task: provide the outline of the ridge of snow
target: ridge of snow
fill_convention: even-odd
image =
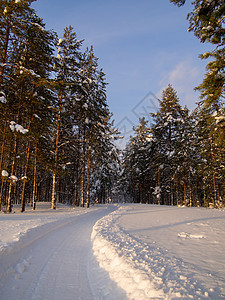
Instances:
[[[133,243],[132,239],[124,233],[114,221],[115,218],[118,212],[112,213],[98,221],[93,228],[92,236],[93,248],[94,253],[99,263],[100,267],[108,271],[111,279],[116,282],[119,287],[126,291],[128,299],[140,300],[149,299],[169,299],[160,288],[156,287],[156,282],[161,280],[159,277],[151,278],[147,272],[141,268],[141,260],[138,256],[139,251],[143,252],[142,245],[138,245],[136,241]],[[151,268],[147,269],[151,274]],[[121,211],[120,207],[118,211]]]

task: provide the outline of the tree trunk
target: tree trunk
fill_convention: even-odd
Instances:
[[[180,200],[179,202],[179,196],[178,183],[178,179],[176,179],[176,194],[177,202],[177,206],[179,206],[180,202],[179,204]]]
[[[51,209],[56,209],[56,172],[58,156],[58,152],[59,148],[58,143],[59,145],[59,139],[61,123],[61,119],[62,101],[62,91],[59,98],[58,119],[57,122],[57,124],[56,140],[55,147],[55,155],[54,159],[55,159],[54,163],[54,167],[52,183],[52,192],[51,205]]]
[[[23,175],[24,177],[22,190],[21,201],[21,212],[24,212],[25,210],[25,194],[26,180],[28,168],[29,163],[30,153],[31,144],[30,140],[28,140],[27,145],[26,162],[24,173]],[[32,116],[30,120],[29,121],[28,129],[30,132],[31,128],[31,124],[33,120],[33,113]],[[34,109],[33,107],[33,111],[34,113]]]
[[[159,187],[157,198],[158,196],[158,205],[162,204],[161,203],[161,188],[160,173],[160,168],[158,168],[158,189]]]
[[[79,202],[78,204],[79,201],[78,198],[79,200],[79,192],[80,186],[79,182],[80,183],[78,171],[78,158],[77,161],[76,167],[75,182],[74,194],[74,198],[73,205],[75,206],[79,206]]]
[[[5,141],[5,137],[6,129],[7,121],[5,120],[4,124],[3,137],[1,149],[0,165],[0,170],[3,170],[4,164],[3,159],[4,155]],[[2,204],[1,206],[2,202],[2,195],[3,191],[4,181],[1,177],[1,182],[0,197],[0,212],[2,207]],[[1,176],[1,173],[0,175]]]
[[[88,158],[87,173],[87,186],[86,201],[86,205],[88,209],[90,205],[90,183],[91,167],[91,145],[89,145],[88,150]]]
[[[190,208],[193,204],[192,198],[192,194],[191,179],[191,170],[189,165],[188,177],[189,191],[189,200]]]
[[[33,190],[32,203],[32,209],[35,210],[36,208],[36,200],[37,192],[36,194],[37,188],[37,158],[38,144],[36,139],[35,149],[35,153],[34,168],[33,186]]]
[[[12,192],[13,182],[11,179],[10,181],[8,194],[7,207],[7,212],[10,213],[12,212]],[[17,143],[17,136],[15,136],[14,146],[13,159],[11,170],[11,176],[14,175],[16,162]]]
[[[9,41],[10,31],[10,19],[9,21],[7,17],[6,28],[6,34],[4,43],[2,53],[2,60],[0,66],[0,89],[1,89],[3,82],[3,77],[4,73],[5,65],[7,58],[8,45]]]
[[[216,175],[214,161],[214,154],[213,143],[212,138],[210,138],[211,154],[212,166],[213,182],[213,186],[214,194],[213,201],[214,207],[220,207],[220,203],[219,201],[217,185],[216,180]]]
[[[186,200],[186,183],[184,182],[183,190],[184,196],[184,201],[185,205],[187,205]]]
[[[85,170],[85,164],[86,148],[86,129],[84,125],[83,143],[82,158],[82,167],[81,178],[80,195],[80,206],[83,207],[84,207],[84,186]]]
[[[24,212],[25,210],[25,194],[26,180],[28,167],[30,155],[30,141],[28,141],[27,146],[26,163],[24,173],[24,177],[22,190],[21,201],[21,212]]]
[[[1,147],[1,151],[0,164],[0,170],[2,170],[3,160],[4,153],[5,141],[5,136],[7,124],[7,120],[6,119],[4,123],[3,138]]]

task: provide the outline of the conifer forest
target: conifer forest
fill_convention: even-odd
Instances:
[[[35,209],[37,201],[48,201],[51,208],[55,209],[58,203],[66,203],[72,205],[86,207],[94,203],[106,203],[110,201],[127,201],[138,203],[215,207],[219,208],[225,205],[225,110],[224,106],[225,60],[225,5],[224,0],[211,1],[193,0],[194,9],[188,16],[190,34],[194,34],[200,43],[209,43],[214,49],[201,55],[201,59],[206,60],[206,72],[201,84],[195,88],[201,92],[200,99],[196,99],[196,108],[190,112],[187,107],[181,107],[175,86],[169,84],[162,92],[157,113],[151,113],[152,123],[141,117],[139,123],[134,129],[134,133],[123,150],[117,148],[115,142],[121,136],[114,124],[112,115],[107,104],[107,84],[104,71],[100,68],[92,46],[84,50],[82,46],[84,40],[79,40],[74,29],[70,26],[64,29],[64,34],[60,39],[55,31],[46,29],[44,22],[36,13],[32,6],[33,0],[0,0],[0,7],[0,180],[0,209],[11,213],[13,204],[20,204],[22,213],[29,204]],[[170,0],[171,5],[181,6],[185,4],[185,0]]]

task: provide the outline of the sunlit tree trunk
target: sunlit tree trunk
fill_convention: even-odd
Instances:
[[[11,179],[10,181],[8,194],[7,205],[7,212],[10,213],[12,212],[12,192],[13,182]],[[16,159],[17,145],[17,137],[15,134],[14,147],[13,154],[13,158],[11,170],[11,175],[14,175],[16,163]]]
[[[33,189],[32,204],[32,209],[34,210],[36,209],[36,205],[37,191],[37,160],[38,144],[36,139],[35,150],[34,167],[33,185]]]
[[[187,205],[186,199],[187,201],[186,196],[186,185],[185,181],[183,186],[184,200],[184,204]]]
[[[90,205],[90,184],[91,168],[91,154],[92,148],[91,150],[91,145],[89,145],[88,150],[88,156],[87,171],[87,186],[86,201],[86,205],[88,209]]]
[[[158,168],[158,195],[157,193],[158,201],[158,205],[162,204],[161,203],[161,188],[160,173],[160,168]]]
[[[191,170],[189,165],[188,175],[188,179],[189,189],[189,201],[190,207],[193,205],[192,200],[192,194],[191,179]]]
[[[2,60],[0,66],[0,89],[1,89],[3,81],[3,77],[4,73],[5,65],[7,58],[8,47],[10,34],[10,21],[7,17],[6,28],[6,30],[5,39],[2,51]]]
[[[220,206],[218,194],[218,190],[216,180],[215,163],[214,155],[213,142],[211,137],[210,139],[211,153],[212,167],[213,183],[213,193],[214,191],[213,203],[214,207]]]
[[[1,151],[0,164],[0,170],[4,169],[3,168],[4,162],[3,164],[4,156],[5,142],[6,128],[7,122],[5,119],[4,126],[2,141]],[[0,195],[0,210],[1,212],[2,201],[2,197],[4,182],[4,181],[1,177],[1,182]],[[0,175],[1,176],[1,173]]]
[[[180,204],[179,197],[178,182],[178,179],[176,179],[176,194],[177,202],[177,206],[181,205]]]
[[[85,181],[84,183],[85,175],[85,165],[86,149],[86,130],[84,125],[83,141],[82,158],[82,169],[81,176],[80,193],[80,206],[83,207],[84,207],[84,185]]]
[[[26,163],[25,168],[23,176],[24,177],[22,190],[21,201],[21,212],[24,212],[25,210],[25,191],[27,178],[27,174],[29,162],[30,156],[31,143],[29,140],[27,143],[26,161]],[[33,115],[29,122],[28,128],[29,132],[31,128],[31,123],[33,119]]]
[[[62,101],[62,91],[59,98],[58,119],[57,122],[57,124],[56,140],[55,147],[54,167],[53,173],[52,186],[52,194],[51,205],[51,209],[56,209],[56,171],[58,159],[59,143],[59,139],[61,123],[61,119]]]
[[[28,141],[27,144],[26,162],[24,173],[24,177],[22,190],[21,201],[21,212],[24,212],[25,210],[25,194],[26,180],[28,168],[29,161],[30,155],[30,141]]]

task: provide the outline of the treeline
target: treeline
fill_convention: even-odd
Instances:
[[[56,208],[56,203],[60,202],[89,207],[91,201],[105,202],[112,192],[114,178],[118,168],[118,152],[113,143],[118,133],[113,127],[111,116],[106,100],[106,88],[105,75],[98,65],[98,60],[95,56],[92,48],[81,51],[82,41],[78,40],[72,27],[66,28],[62,39],[57,39],[57,34],[46,29],[42,20],[31,7],[33,0],[2,0],[0,4],[0,126],[0,168],[1,172],[0,187],[0,208],[11,212],[13,203],[21,204],[21,213],[25,210],[25,203],[31,203],[34,210],[37,201],[50,201],[52,210]]]
[[[190,22],[189,31],[193,31],[196,37],[203,43],[209,43],[215,47],[212,51],[204,53],[200,58],[210,60],[207,64],[206,73],[202,83],[196,89],[201,92],[200,102],[194,112],[190,114],[187,108],[181,108],[176,92],[170,84],[163,92],[162,97],[159,101],[159,112],[152,115],[153,120],[152,124],[143,119],[140,120],[140,124],[135,130],[135,136],[131,138],[125,149],[123,162],[124,166],[124,174],[121,180],[126,188],[125,191],[130,194],[132,201],[137,202],[177,205],[199,206],[200,205],[218,207],[224,206],[225,202],[225,112],[224,104],[225,92],[225,5],[224,0],[211,1],[199,0],[192,1],[193,9],[187,16]],[[183,6],[187,0],[170,0],[174,5]]]
[[[210,207],[208,206],[220,207],[225,205],[225,131],[225,121],[224,110],[222,102],[218,101],[214,111],[209,114],[201,102],[197,108],[191,115],[186,107],[184,109],[180,106],[177,94],[173,87],[170,85],[162,92],[162,97],[159,101],[159,111],[151,116],[153,121],[151,124],[143,118],[140,120],[140,124],[135,129],[135,136],[131,138],[125,149],[123,162],[124,166],[124,171],[122,181],[126,187],[126,191],[131,197],[132,202],[174,205],[201,206]]]

